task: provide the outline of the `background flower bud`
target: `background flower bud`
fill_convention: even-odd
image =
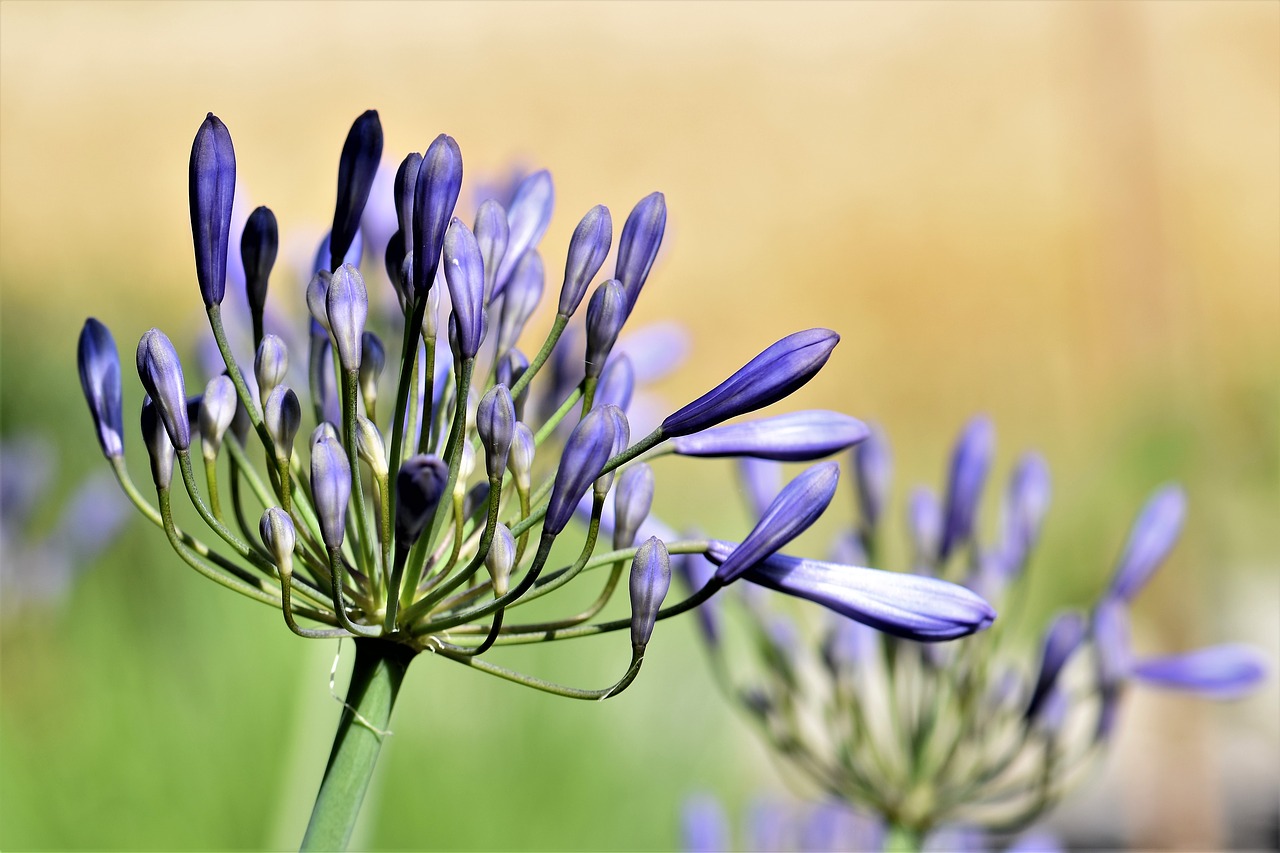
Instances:
[[[180,362],[171,342],[159,329],[151,329],[143,335],[139,342],[136,359],[139,376],[146,391],[155,403],[159,416],[167,431],[174,448],[180,452],[188,451],[190,443],[190,427],[186,403],[184,380]]]
[[[530,428],[522,422],[516,422],[508,463],[508,467],[512,474],[519,489],[525,493],[529,490],[531,483],[531,473],[536,447],[534,436]]]
[[[626,413],[633,398],[636,381],[636,373],[631,359],[624,353],[614,353],[608,358],[596,389],[593,406],[615,405]]]
[[[327,270],[319,270],[314,274],[307,287],[305,298],[310,315],[327,333],[330,329],[327,305],[328,301],[328,292],[332,276]]]
[[[485,299],[486,305],[492,297],[498,270],[507,249],[509,237],[509,228],[506,212],[500,203],[493,199],[486,199],[477,210],[473,231],[482,256],[485,274]]]
[[[652,469],[646,462],[628,466],[618,478],[614,499],[614,526],[612,546],[615,550],[631,547],[641,525],[648,516],[654,495],[655,483]]]
[[[119,359],[114,339],[106,326],[94,318],[89,318],[85,322],[79,337],[77,359],[81,385],[92,416],[99,443],[105,457],[109,459],[121,457],[124,453],[123,434],[123,401]]]
[[[527,357],[519,350],[514,348],[507,351],[500,359],[497,365],[495,377],[498,383],[511,388],[522,378],[529,365]],[[526,384],[519,397],[513,399],[516,419],[521,421],[524,411],[524,405],[528,398],[530,385]]]
[[[545,274],[542,259],[537,250],[530,250],[516,267],[505,290],[498,330],[496,353],[503,354],[516,344],[525,326],[537,307],[542,296],[545,284]]]
[[[229,132],[224,124],[210,112],[197,132],[192,147],[189,165],[189,203],[198,283],[205,306],[220,305],[225,293],[227,256],[236,174],[235,154]]]
[[[150,459],[153,480],[158,490],[167,490],[171,485],[174,461],[174,449],[167,431],[160,418],[158,408],[149,396],[144,401],[141,414],[141,431]]]
[[[428,454],[420,454],[407,459],[398,472],[396,482],[397,495],[395,525],[397,548],[406,548],[417,540],[436,511],[447,481],[449,472],[448,465],[436,456]]]
[[[1166,485],[1155,492],[1142,509],[1132,528],[1112,580],[1111,589],[1112,594],[1127,602],[1131,602],[1159,567],[1175,544],[1183,523],[1186,507],[1185,494],[1178,485]]]
[[[878,525],[887,496],[892,475],[892,459],[887,438],[879,427],[873,424],[866,439],[853,449],[853,465],[855,480],[864,527],[868,530],[874,530]]]
[[[514,567],[517,550],[515,540],[506,525],[498,523],[495,528],[493,538],[485,558],[485,563],[490,575],[495,595],[502,596],[508,591],[510,575]]]
[[[385,446],[380,432],[373,422],[361,415],[357,415],[356,424],[357,454],[369,467],[376,478],[383,478],[388,474]]]
[[[632,563],[629,585],[632,612],[631,623],[631,636],[633,648],[641,650],[647,645],[656,622],[657,616],[670,585],[671,577],[670,558],[665,544],[656,537],[650,537],[637,551]]]
[[[554,190],[550,173],[545,170],[541,170],[525,177],[516,190],[507,211],[509,231],[507,246],[497,272],[491,297],[495,298],[504,292],[513,273],[527,251],[535,247],[545,232],[550,220],[554,205]]]
[[[514,404],[506,385],[498,384],[493,387],[481,398],[476,415],[476,427],[486,453],[486,465],[487,475],[491,479],[500,477],[506,468],[515,430],[516,418]]]
[[[939,562],[945,561],[956,548],[969,540],[974,532],[974,520],[994,451],[994,429],[989,418],[980,416],[971,420],[962,431],[952,455],[944,513],[943,530],[938,552]]]
[[[378,392],[378,381],[384,369],[386,357],[385,349],[379,337],[371,332],[365,331],[362,336],[362,352],[359,371],[359,383],[366,410],[371,413],[375,411]]]
[[[444,238],[444,272],[457,325],[459,351],[463,358],[473,358],[478,351],[484,334],[484,277],[483,260],[475,237],[463,222],[455,217],[451,222]]]
[[[274,213],[266,206],[259,206],[249,216],[242,233],[240,249],[245,276],[246,294],[256,328],[260,328],[268,290],[268,280],[278,254],[278,225]]]
[[[288,514],[280,507],[268,507],[261,517],[259,529],[261,539],[273,561],[280,571],[282,578],[287,578],[291,571],[292,557],[296,542],[296,534],[294,526]]]

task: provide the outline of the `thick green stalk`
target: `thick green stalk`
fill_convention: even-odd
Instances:
[[[398,691],[415,652],[406,646],[377,639],[356,638],[356,655],[346,698],[347,707],[341,716],[330,757],[300,850],[346,850],[374,769]]]

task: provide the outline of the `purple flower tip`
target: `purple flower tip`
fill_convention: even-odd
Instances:
[[[487,475],[490,479],[501,477],[506,466],[514,437],[516,421],[515,408],[508,387],[503,384],[496,384],[481,398],[476,415],[476,427],[486,454]]]
[[[260,317],[265,306],[269,276],[278,255],[278,225],[274,213],[266,206],[259,206],[249,216],[241,236],[241,258],[245,273],[246,292],[249,304],[255,316]]]
[[[493,199],[488,199],[481,204],[476,214],[473,231],[481,251],[484,265],[486,304],[491,297],[496,281],[498,269],[506,252],[510,236],[509,226],[506,212],[500,203]]]
[[[627,295],[629,311],[633,308],[655,260],[664,235],[667,213],[664,195],[660,192],[654,192],[641,200],[630,213],[624,225],[620,238],[614,278],[621,282]]]
[[[1133,666],[1132,677],[1154,687],[1192,692],[1214,699],[1238,699],[1250,692],[1266,677],[1266,666],[1261,654],[1250,646],[1229,644],[1203,648],[1183,654],[1140,660]]]
[[[1171,550],[1182,528],[1186,509],[1185,493],[1178,485],[1167,485],[1156,491],[1144,506],[1133,526],[1114,575],[1111,587],[1112,594],[1131,603],[1138,593],[1147,583]]]
[[[376,175],[383,147],[383,132],[376,110],[367,110],[355,120],[344,143],[339,162],[337,197],[330,239],[329,270],[336,270],[341,264],[354,239]]]
[[[790,413],[764,419],[720,426],[690,435],[675,438],[672,443],[677,454],[704,457],[743,456],[776,461],[813,461],[846,449],[868,437],[869,430],[860,420],[824,409]]]
[[[220,305],[225,293],[227,257],[236,173],[235,155],[229,131],[217,117],[209,113],[199,129],[193,142],[189,166],[189,203],[198,282],[206,306]]]
[[[939,562],[945,561],[950,554],[972,536],[977,509],[994,450],[994,428],[989,418],[980,415],[971,420],[962,431],[952,455],[941,538],[938,553]]]
[[[1043,709],[1065,665],[1082,643],[1086,634],[1086,622],[1079,613],[1067,612],[1057,616],[1045,634],[1040,667],[1026,713],[1028,719],[1035,718]]]
[[[85,321],[79,340],[77,357],[80,379],[103,453],[109,459],[123,456],[123,410],[120,366],[116,345],[108,328],[98,320],[90,318]]]
[[[628,316],[627,299],[621,284],[613,279],[601,284],[593,294],[588,304],[586,316],[586,336],[585,371],[587,377],[597,378],[603,369],[619,333]]]

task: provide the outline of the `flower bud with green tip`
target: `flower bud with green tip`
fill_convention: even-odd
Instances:
[[[476,428],[486,453],[486,467],[488,478],[493,479],[501,477],[507,465],[515,431],[516,419],[514,404],[506,385],[498,384],[493,387],[481,398],[476,415]]]
[[[671,577],[670,559],[666,545],[656,537],[650,537],[637,551],[632,563],[629,586],[632,613],[631,620],[631,639],[633,647],[637,654],[642,653],[650,639],[662,603],[670,587]]]
[[[616,432],[616,407],[607,406],[590,411],[572,432],[565,444],[555,478],[543,527],[544,535],[558,535],[569,522],[579,501],[591,487],[612,455]]]
[[[288,352],[284,341],[276,335],[268,334],[263,337],[255,357],[255,375],[257,382],[260,402],[265,405],[265,400],[270,396],[272,391],[285,380],[288,370]]]
[[[570,241],[563,282],[557,312],[562,316],[569,317],[576,311],[592,280],[599,271],[609,252],[612,241],[612,224],[610,212],[604,205],[597,205],[588,211],[575,229]]]
[[[263,415],[264,424],[274,444],[276,460],[286,462],[291,458],[295,439],[301,424],[301,407],[297,395],[287,386],[279,385],[272,390],[265,403]]]
[[[196,134],[191,151],[189,166],[189,205],[198,283],[205,306],[220,305],[225,293],[229,236],[236,176],[235,155],[229,131],[217,117],[209,113]]]
[[[638,463],[626,468],[618,478],[614,499],[614,525],[612,545],[615,550],[631,547],[641,526],[650,513],[655,489],[655,481],[652,469],[647,463]]]
[[[143,335],[139,342],[136,359],[139,376],[145,390],[155,403],[160,417],[175,449],[180,452],[188,451],[190,444],[190,429],[182,368],[175,349],[169,339],[157,329],[151,329]]]
[[[621,330],[627,319],[629,310],[625,291],[619,281],[611,280],[601,284],[593,294],[588,304],[586,316],[586,328],[587,342],[585,360],[585,371],[588,378],[599,377]]]
[[[506,525],[499,522],[495,528],[490,548],[485,557],[485,565],[490,575],[495,596],[505,595],[509,588],[510,576],[514,568],[517,548],[514,538]]]
[[[106,326],[94,318],[85,320],[79,339],[77,357],[81,386],[89,408],[102,452],[107,459],[121,458],[124,454],[123,429],[123,408],[120,364],[114,339]]]
[[[212,462],[217,458],[225,432],[230,426],[235,414],[238,400],[234,384],[228,375],[220,375],[213,378],[207,385],[200,404],[198,417],[203,456],[206,460]]]
[[[274,213],[266,206],[259,206],[249,215],[242,233],[240,249],[245,276],[246,293],[255,329],[260,334],[268,289],[268,280],[278,254],[278,225]]]
[[[352,488],[350,462],[335,436],[322,432],[311,444],[311,481],[312,493],[323,542],[330,550],[341,547],[345,536],[346,516]]]
[[[341,367],[347,373],[358,371],[361,363],[363,337],[368,311],[368,294],[362,277],[354,265],[342,264],[333,274],[326,296],[326,312]]]
[[[428,454],[419,454],[410,458],[401,466],[396,479],[397,493],[395,527],[397,548],[405,550],[418,539],[436,511],[445,488],[449,474],[448,465],[438,457]]]
[[[330,269],[334,270],[341,264],[354,239],[376,175],[383,147],[383,133],[376,110],[367,110],[355,120],[344,143],[339,162],[337,197],[330,235]]]

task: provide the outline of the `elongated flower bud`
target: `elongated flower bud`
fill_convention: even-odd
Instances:
[[[1086,634],[1086,622],[1079,613],[1067,612],[1057,616],[1045,634],[1040,665],[1035,685],[1025,713],[1026,719],[1033,719],[1043,710],[1045,702],[1069,659],[1080,646]]]
[[[156,406],[150,397],[145,397],[141,413],[141,432],[148,451],[153,480],[158,490],[168,490],[171,485],[174,462],[174,448]]]
[[[384,257],[384,269],[396,295],[398,304],[403,312],[408,313],[408,301],[406,293],[406,284],[407,278],[411,273],[411,262],[406,253],[403,231],[397,231],[389,238]]]
[[[510,279],[505,293],[499,327],[496,353],[505,353],[516,344],[528,321],[536,309],[544,290],[545,276],[542,258],[536,250],[530,250],[517,266]]]
[[[879,426],[871,425],[867,438],[853,450],[853,466],[860,509],[865,530],[873,530],[878,526],[889,489],[892,473],[892,460],[887,439]]]
[[[591,282],[602,266],[610,250],[612,239],[612,224],[610,212],[604,205],[596,205],[587,212],[574,231],[570,243],[558,309],[560,315],[569,317],[576,311]]]
[[[641,526],[647,517],[651,508],[655,489],[655,482],[652,469],[646,462],[629,466],[618,478],[614,501],[614,525],[612,545],[615,550],[631,547]]]
[[[839,337],[835,332],[818,328],[792,334],[770,346],[714,389],[668,417],[662,424],[662,432],[669,437],[686,435],[700,431],[736,416],[760,409],[787,396],[808,382],[825,364]]]
[[[509,588],[510,575],[514,568],[517,549],[515,541],[506,525],[498,523],[495,528],[490,548],[485,557],[485,565],[490,575],[495,596],[505,595]]]
[[[656,537],[650,537],[637,551],[632,563],[629,586],[632,613],[631,620],[631,636],[633,648],[639,651],[644,649],[650,639],[662,603],[669,589],[671,580],[671,567],[668,551],[664,543]]]
[[[1014,571],[1023,564],[1035,543],[1050,501],[1051,487],[1048,467],[1043,457],[1035,453],[1027,453],[1019,460],[1010,479],[1004,507],[1005,571]]]
[[[769,505],[780,492],[782,484],[782,466],[774,462],[747,457],[743,457],[738,464],[739,475],[745,488],[750,510],[758,517],[763,515]]]
[[[507,211],[509,234],[506,251],[498,268],[491,297],[495,298],[504,292],[513,273],[527,251],[536,246],[548,227],[554,205],[554,190],[550,173],[544,169],[526,177],[517,188]]]
[[[1190,692],[1216,699],[1233,699],[1248,694],[1266,678],[1266,666],[1262,655],[1255,649],[1238,643],[1204,648],[1182,654],[1142,660],[1135,664],[1132,671],[1133,677],[1151,686]]]
[[[938,554],[939,563],[945,561],[956,548],[969,540],[972,536],[977,509],[994,450],[994,430],[989,417],[975,417],[966,426],[957,442],[952,456],[944,514],[944,522]]]
[[[464,358],[473,358],[478,351],[484,334],[484,277],[483,260],[475,237],[463,222],[455,217],[451,222],[444,238],[444,266],[446,281],[453,307],[453,317],[457,320],[459,349]]]
[[[934,493],[925,487],[916,487],[910,495],[908,510],[908,527],[918,561],[927,562],[931,565],[937,554],[942,530],[942,511]]]
[[[615,353],[608,358],[596,389],[593,406],[615,405],[626,413],[633,397],[636,383],[636,372],[631,359],[624,353]]]
[[[357,454],[369,467],[375,477],[380,479],[388,475],[385,447],[380,430],[367,418],[358,415],[356,421]]]
[[[531,473],[536,447],[534,436],[530,428],[522,422],[517,422],[513,436],[508,462],[508,467],[511,472],[520,491],[528,493],[531,483]]]
[[[207,385],[200,406],[198,415],[203,454],[205,458],[211,461],[217,458],[224,435],[234,418],[238,401],[236,390],[230,377],[223,375],[215,376]]]
[[[439,265],[446,231],[459,195],[463,171],[460,149],[451,137],[441,134],[432,143],[426,152],[418,172],[413,202],[413,225],[411,295],[414,302],[423,298],[432,285]]]
[[[259,206],[249,216],[242,233],[240,249],[245,275],[246,293],[252,316],[257,328],[261,325],[268,289],[268,280],[278,254],[278,225],[274,213],[266,206]]]
[[[328,293],[332,276],[328,271],[320,270],[315,273],[309,283],[305,295],[307,307],[311,316],[327,333],[330,329],[327,306],[328,302]]]
[[[219,305],[224,297],[230,226],[236,175],[235,155],[229,131],[217,117],[209,113],[196,134],[192,147],[189,168],[189,203],[198,283],[206,306]]]
[[[93,420],[99,443],[105,457],[109,459],[122,457],[124,453],[122,388],[118,353],[113,337],[106,326],[94,318],[88,318],[79,337],[77,359],[81,385]]]
[[[1092,616],[1090,632],[1095,647],[1098,684],[1104,691],[1118,686],[1128,678],[1132,667],[1132,656],[1127,605],[1119,599],[1106,597],[1097,605]]]
[[[393,185],[393,191],[395,199],[398,230],[401,236],[401,250],[396,260],[397,271],[407,255],[412,252],[414,233],[413,221],[414,200],[419,170],[423,161],[422,155],[412,151],[404,159],[398,168]]]
[[[186,404],[185,387],[180,361],[170,339],[157,329],[151,329],[142,336],[138,346],[136,359],[139,376],[147,393],[156,404],[160,418],[168,432],[172,444],[180,452],[185,452],[190,447],[190,428]]]
[[[351,495],[351,472],[350,463],[338,440],[331,435],[323,434],[311,445],[311,483],[314,502],[324,544],[331,549],[342,546],[345,534],[346,514]]]
[[[601,284],[593,294],[588,304],[586,316],[586,330],[587,340],[585,360],[586,377],[597,378],[603,369],[629,312],[626,294],[618,280],[610,280]]]
[[[660,192],[654,192],[642,199],[629,214],[620,237],[614,277],[621,283],[627,295],[628,313],[633,307],[655,260],[664,234],[667,214],[664,195]]]
[[[839,476],[839,465],[833,461],[813,466],[800,474],[783,488],[742,543],[719,567],[715,576],[723,583],[730,583],[745,571],[777,551],[809,527],[825,510],[834,496]]]
[[[359,383],[366,410],[370,412],[374,411],[378,394],[378,381],[384,369],[386,357],[384,346],[376,334],[365,330],[362,336],[362,352],[359,373]]]
[[[617,408],[607,406],[590,411],[572,432],[565,445],[554,482],[543,529],[545,534],[558,535],[572,517],[574,508],[599,476],[602,469],[611,457],[615,440],[616,421],[612,412]]]
[[[491,299],[496,281],[497,273],[507,249],[509,238],[509,227],[505,209],[496,200],[488,199],[481,204],[476,215],[473,231],[482,256],[485,274],[485,304]]]
[[[266,428],[273,441],[277,461],[291,459],[295,439],[301,423],[301,407],[297,395],[287,386],[279,385],[272,390],[264,405],[263,420]]]
[[[434,455],[420,454],[412,457],[402,465],[397,475],[396,484],[397,494],[395,528],[398,548],[406,548],[417,540],[435,513],[447,482],[449,471],[448,465]]]
[[[1167,556],[1178,538],[1185,517],[1186,499],[1183,490],[1175,485],[1167,485],[1156,491],[1144,506],[1132,528],[1112,580],[1110,593],[1130,603],[1146,584]]]
[[[296,542],[296,534],[294,526],[288,514],[280,507],[268,507],[261,517],[259,531],[262,542],[280,572],[282,579],[287,580],[292,570],[292,557]]]
[[[330,270],[336,270],[341,264],[355,236],[374,181],[383,148],[383,135],[377,111],[367,110],[355,120],[344,143],[339,162],[337,196],[330,238]]]
[[[257,382],[260,403],[264,404],[273,390],[286,379],[288,368],[288,352],[284,341],[276,335],[269,334],[264,336],[258,348],[255,358],[255,375]]]
[[[612,458],[625,451],[630,444],[630,426],[624,412],[617,406],[608,405],[604,407],[614,422],[613,442],[609,457]],[[610,471],[597,478],[594,485],[594,489],[597,497],[603,500],[611,487],[615,476],[614,471]]]
[[[870,432],[862,422],[846,415],[824,410],[815,410],[790,413],[764,419],[719,426],[691,435],[678,437],[671,442],[677,454],[704,457],[746,456],[779,461],[813,461],[843,450],[865,439]]]
[[[348,264],[343,264],[334,272],[326,297],[327,313],[330,330],[334,340],[340,364],[343,370],[348,373],[358,371],[361,364],[364,329],[368,312],[368,295],[363,279],[356,268]]]
[[[486,464],[487,474],[490,479],[500,477],[506,467],[515,431],[516,419],[514,405],[508,389],[505,385],[499,384],[493,387],[481,398],[476,415],[476,427],[486,454]]]

